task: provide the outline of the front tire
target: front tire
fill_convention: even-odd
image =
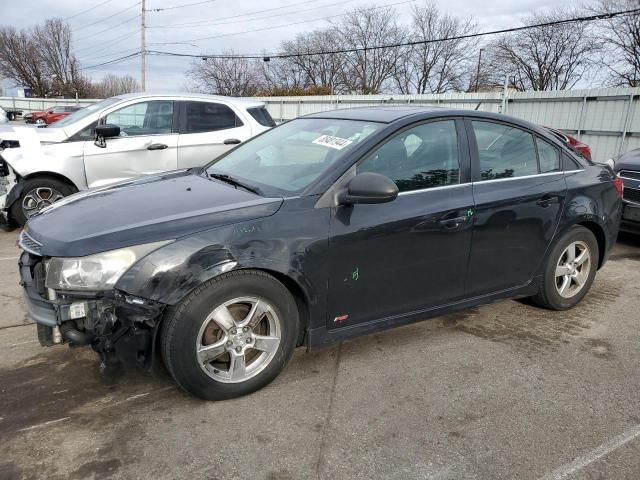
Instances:
[[[542,307],[554,310],[566,310],[572,308],[580,302],[588,292],[595,278],[599,259],[599,250],[598,243],[593,233],[585,227],[579,226],[574,226],[557,241],[547,258],[542,281],[540,285],[538,294],[532,297],[533,302]]]
[[[75,188],[67,183],[54,178],[44,177],[25,180],[21,196],[14,202],[10,209],[10,215],[12,220],[20,226],[24,226],[30,217],[39,212],[44,208],[61,199],[76,192]]]
[[[207,400],[223,400],[248,394],[265,386],[277,376],[286,364],[293,352],[298,335],[299,319],[296,302],[286,287],[271,275],[260,271],[241,270],[225,274],[208,281],[193,292],[174,309],[169,312],[162,328],[162,354],[164,362],[177,384],[189,393]]]

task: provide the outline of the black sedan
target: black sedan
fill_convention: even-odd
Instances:
[[[296,346],[312,347],[505,298],[529,297],[540,306],[561,311],[575,306],[587,293],[617,236],[621,212],[621,184],[609,167],[595,165],[572,151],[543,128],[501,115],[448,109],[371,107],[320,113],[290,121],[241,145],[204,168],[167,173],[69,196],[31,219],[20,237],[20,270],[30,314],[37,323],[41,344],[90,344],[101,356],[152,365],[159,355],[179,386],[204,399],[222,399],[246,394],[267,385],[283,368]]]
[[[624,202],[622,218],[621,230],[633,233],[640,234],[640,149],[636,149],[626,153],[615,160],[615,165],[614,170],[621,178],[624,183]]]

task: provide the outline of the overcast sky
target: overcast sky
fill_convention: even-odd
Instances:
[[[231,49],[239,53],[276,52],[281,41],[340,19],[341,14],[356,7],[391,5],[399,12],[401,21],[408,22],[411,6],[425,0],[209,0],[146,0],[146,8],[150,10],[199,3],[198,5],[147,12],[147,49],[193,54],[216,53]],[[84,68],[121,57],[140,50],[140,5],[137,0],[20,0],[18,9],[18,0],[0,0],[2,4],[0,23],[18,28],[28,28],[51,17],[65,18],[72,27],[75,51]],[[434,0],[441,10],[460,17],[473,16],[483,31],[519,25],[521,19],[529,14],[562,6],[578,5],[583,2],[568,0]],[[185,89],[186,81],[184,74],[190,63],[189,59],[147,56],[147,91],[179,91]],[[96,80],[106,73],[127,74],[140,78],[140,58],[136,57],[118,64],[84,71]]]

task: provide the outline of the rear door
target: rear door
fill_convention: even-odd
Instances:
[[[236,145],[250,138],[252,134],[251,128],[248,122],[241,119],[239,114],[231,107],[222,103],[199,101],[186,101],[179,102],[181,107],[178,147],[178,168],[187,168],[205,165]]]
[[[488,120],[466,119],[466,124],[471,146],[475,210],[473,236],[467,279],[467,296],[471,297],[491,293],[524,285],[529,282],[538,268],[553,237],[561,215],[566,196],[566,185],[560,163],[560,152],[558,148],[535,134],[512,124]]]
[[[128,179],[133,177],[177,169],[177,153],[178,135],[174,128],[174,102],[170,100],[139,101],[109,113],[100,120],[100,124],[114,124],[121,128],[120,137],[106,139],[106,147],[102,148],[95,145],[93,140],[86,141],[84,148],[84,161],[88,187],[93,187]]]

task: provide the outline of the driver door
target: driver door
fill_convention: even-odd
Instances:
[[[332,208],[329,244],[329,290],[327,326],[329,330],[396,318],[400,316],[451,303],[464,297],[466,271],[471,242],[473,199],[463,122],[457,118],[424,123],[404,130],[394,135],[359,163],[356,172],[375,172],[386,176],[395,182],[400,192],[396,200],[382,204],[358,204]]]
[[[86,141],[84,147],[84,160],[87,185],[91,188],[129,179],[134,177],[177,169],[177,157],[178,135],[175,125],[174,102],[169,100],[154,100],[140,102],[123,107],[106,115],[99,123],[118,125],[121,130],[119,137],[106,139],[106,147],[102,148],[95,145],[93,140]]]

